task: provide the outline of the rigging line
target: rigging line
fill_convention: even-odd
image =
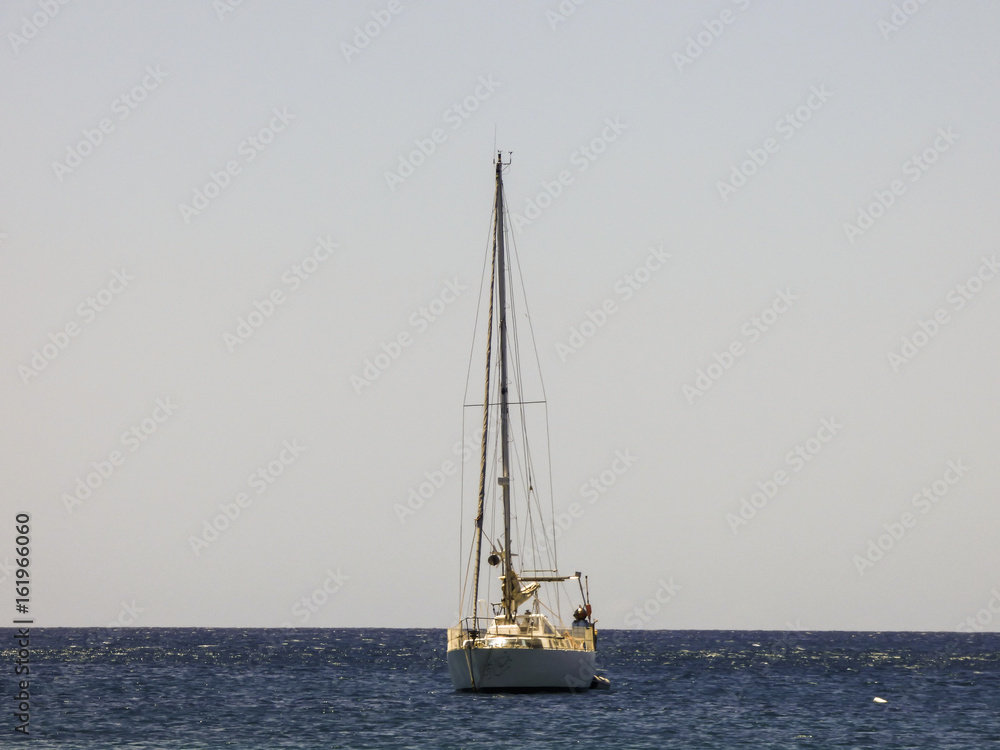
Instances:
[[[522,572],[526,566],[528,558],[523,554],[529,550],[531,563],[536,569],[547,563],[549,569],[554,569],[547,548],[540,551],[538,541],[538,533],[544,533],[545,524],[539,500],[539,494],[533,483],[534,471],[530,455],[525,456],[526,461],[522,466],[520,454],[515,454],[516,464],[518,475],[522,481],[521,487],[526,499],[525,503],[527,514],[523,521],[523,529],[519,529],[519,549],[522,555]]]
[[[491,267],[490,280],[489,313],[486,352],[486,376],[483,417],[483,433],[481,443],[481,456],[480,481],[476,521],[475,564],[473,599],[472,603],[474,622],[478,615],[478,592],[481,558],[481,549],[486,471],[486,452],[488,440],[490,381],[490,371],[494,299],[493,296],[496,254],[496,244],[494,243],[493,263]],[[496,220],[502,224],[502,217],[498,211]]]
[[[526,293],[522,295],[524,298],[525,316],[528,321],[528,324],[532,346],[536,360],[540,364],[540,360],[537,350],[537,344],[533,332],[533,328],[531,324],[531,316]],[[516,242],[511,234],[511,240],[512,254],[515,258],[522,291],[526,289],[523,279],[523,275],[521,271],[521,267],[517,253]],[[545,388],[540,366],[538,374],[540,386],[545,400]]]
[[[519,458],[518,463],[523,483],[523,490],[528,511],[528,515],[525,521],[525,542],[530,539],[532,555],[532,562],[537,566],[540,562],[538,551],[538,543],[535,518],[540,522],[543,518],[538,500],[538,492],[534,485],[534,468],[530,452],[525,451],[523,467]],[[522,422],[522,432],[526,441],[526,433],[525,426]]]
[[[537,477],[530,449],[527,427],[528,420],[524,405],[528,403],[540,403],[544,404],[544,400],[531,402],[523,401],[513,402],[521,406],[519,412],[521,420],[520,429],[525,450],[525,464],[522,475],[526,480],[528,486],[524,487],[528,512],[521,544],[527,544],[530,539],[533,556],[536,565],[540,562],[535,555],[537,544],[535,524],[535,513],[531,512],[532,506],[537,513],[543,535],[545,526],[537,484]],[[511,317],[511,333],[514,341],[513,356],[515,386],[520,394],[524,392],[524,373],[519,341],[518,310],[522,300],[527,310],[527,296],[524,288],[523,275],[512,234],[508,232],[512,261],[509,265],[518,264],[517,275],[520,285],[514,285],[514,270],[508,267],[507,274],[512,292],[510,299]],[[528,332],[535,355],[535,366],[544,395],[544,384],[541,378],[540,364],[537,352],[537,348],[529,315],[528,320]],[[554,569],[553,550],[546,545],[543,557],[548,565]],[[545,410],[547,458],[551,460],[551,450],[548,429],[547,409]],[[550,473],[548,484],[550,504],[550,514],[554,514],[554,504],[552,500],[552,482]],[[521,292],[520,300],[512,291],[517,289]],[[530,493],[528,487],[534,488]]]
[[[461,473],[460,492],[459,567],[460,600],[459,605],[459,618],[461,619],[464,608],[464,597],[467,590],[469,573],[471,566],[471,556],[474,547],[470,546],[469,555],[464,566],[462,564],[462,555],[464,532],[464,483],[465,471],[463,462],[463,469]],[[479,302],[474,323],[465,390],[465,394],[468,395],[471,373],[476,341],[475,333],[479,327],[478,323],[482,309],[483,287],[485,282],[487,262],[489,258],[490,236],[493,232],[493,220],[494,208],[489,222],[486,243],[487,251],[484,255],[480,279]],[[462,432],[463,445],[465,440],[465,420],[463,415]],[[465,582],[462,581],[462,572],[463,566],[465,570]]]
[[[513,473],[515,477],[523,482],[524,476],[524,471],[521,464],[521,456],[519,451],[512,451],[511,455],[513,462]],[[518,526],[518,532],[519,553],[523,556],[524,550],[524,535]],[[519,484],[519,490],[527,497],[526,484]],[[517,506],[512,503],[512,513],[516,512]]]
[[[483,291],[486,279],[486,269],[491,256],[489,251],[490,245],[490,238],[493,233],[495,211],[495,207],[491,213],[486,242],[487,251],[484,255],[483,264],[480,276],[479,302],[474,323],[472,342],[470,349],[469,365],[467,369],[466,394],[468,393],[469,385],[471,381],[471,374],[476,341],[475,332],[479,330],[479,321],[482,309],[483,295]],[[492,283],[492,273],[491,275],[491,285]]]
[[[517,265],[517,274],[524,303],[525,317],[528,322],[528,331],[532,349],[535,355],[535,361],[538,365],[538,383],[542,392],[542,404],[546,403],[545,382],[541,369],[541,360],[538,355],[538,345],[531,322],[531,315],[521,265],[521,260],[517,250],[517,243],[512,231],[509,236],[510,254],[514,262],[508,265]],[[548,482],[549,510],[549,516],[552,520],[552,546],[550,551],[547,545],[546,550],[554,567],[558,554],[555,538],[555,495],[553,491],[552,474],[552,442],[546,438],[546,454]],[[545,421],[545,433],[547,437],[551,434],[549,428],[549,414],[547,404],[544,409]],[[512,316],[516,326],[517,316]],[[517,337],[515,328],[515,338]]]
[[[545,420],[546,450],[549,470],[548,474],[550,509],[550,517],[552,521],[552,560],[554,564],[557,557],[557,548],[554,531],[555,524],[554,501],[554,491],[552,475],[551,450],[551,436],[547,406],[544,410]],[[531,341],[536,360],[539,364],[538,373],[543,402],[547,401],[544,380],[541,372],[540,361],[537,350],[537,342],[534,336],[529,307],[526,294],[524,294],[524,303]],[[510,244],[511,254],[515,260],[522,291],[525,289],[515,238],[511,235]]]
[[[543,557],[549,567],[553,567],[550,550],[546,549],[542,555],[539,554],[537,534],[544,531],[545,525],[536,482],[536,473],[530,447],[530,441],[527,427],[529,419],[524,404],[528,402],[520,401],[521,407],[518,411],[520,418],[519,426],[524,447],[524,463],[522,476],[525,481],[524,492],[529,513],[525,521],[524,536],[524,544],[530,543],[533,564],[537,566],[543,563]],[[519,390],[523,392],[524,384],[523,363],[518,355],[515,361],[515,375]],[[518,336],[516,325],[517,316],[515,313],[513,337],[517,342]],[[535,515],[542,528],[536,531]]]
[[[544,521],[545,517],[541,505],[541,493],[537,483],[538,474],[535,469],[534,460],[531,454],[526,453],[526,475],[531,491],[528,495],[528,503],[534,507],[541,527],[540,531],[546,539],[545,529],[546,525]],[[550,550],[546,544],[543,557],[546,563],[552,568],[556,567]],[[528,443],[527,426],[527,416],[522,406],[522,421],[525,445]],[[551,499],[551,486],[548,490]]]
[[[533,400],[531,401],[508,401],[508,405],[521,405],[542,404],[547,403],[543,400]],[[485,405],[481,403],[471,403],[462,405],[467,408],[481,408]],[[501,402],[497,401],[498,402],[490,402],[489,406],[499,406]]]
[[[490,525],[488,537],[492,551],[496,549],[494,541],[497,537],[497,519],[500,504],[496,501],[497,483],[497,474],[499,466],[498,451],[498,440],[494,438],[488,458],[490,470],[487,484],[490,488]],[[494,395],[499,395],[500,384],[498,376],[494,377],[500,369],[494,359],[489,382],[491,383]],[[491,603],[493,587],[496,583],[491,575],[487,580],[486,595],[487,601]],[[499,423],[501,419],[499,410],[494,410],[494,435],[500,435]]]
[[[548,476],[551,526],[551,547],[550,562],[554,569],[558,567],[557,545],[555,529],[554,492],[552,473],[551,443],[548,414],[546,407],[545,412],[546,446],[547,460],[549,472]]]
[[[543,554],[539,555],[535,526],[535,515],[544,530],[544,517],[536,484],[537,474],[531,449],[531,440],[528,430],[528,414],[523,402],[518,411],[520,419],[519,425],[524,452],[523,476],[526,482],[525,493],[528,515],[525,526],[525,544],[530,540],[533,561],[535,565],[540,565],[543,556],[549,566],[553,566],[550,556],[550,550],[545,550]],[[515,376],[519,392],[523,393],[525,387],[524,362],[520,355],[518,316],[515,312],[513,316],[513,337],[516,343]],[[511,275],[511,287],[516,288],[513,282],[513,269]],[[538,370],[539,364],[536,358],[534,370]],[[532,334],[529,320],[529,335]],[[514,305],[519,304],[520,300],[515,300]],[[521,288],[522,299],[525,291]],[[518,260],[515,255],[514,262]]]

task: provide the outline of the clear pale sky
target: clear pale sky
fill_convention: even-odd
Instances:
[[[32,614],[38,626],[448,626],[458,599],[462,407],[479,283],[489,230],[495,146],[513,153],[506,185],[547,390],[562,569],[587,572],[596,616],[603,627],[927,630],[1000,629],[1000,417],[998,171],[1000,5],[990,2],[598,2],[476,3],[415,2],[34,2],[13,0],[0,6],[0,169],[0,472],[0,562],[14,561],[14,513],[31,513]],[[0,600],[13,607],[13,580],[3,569]]]

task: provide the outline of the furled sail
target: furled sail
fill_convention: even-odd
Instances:
[[[510,601],[510,615],[514,617],[519,606],[530,598],[540,585],[538,582],[532,582],[526,585],[522,585],[516,573],[512,570],[508,570],[503,580],[504,596],[505,601]]]

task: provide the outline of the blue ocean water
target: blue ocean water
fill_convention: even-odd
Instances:
[[[31,630],[30,743],[32,748],[571,748],[890,748],[1000,748],[1000,634],[671,631],[601,631],[599,670],[612,681],[612,690],[561,694],[460,694],[452,690],[446,668],[443,630],[359,629],[35,629]],[[14,629],[2,630],[0,747],[27,746],[15,731]]]

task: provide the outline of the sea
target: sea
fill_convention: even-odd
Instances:
[[[438,629],[322,629],[32,628],[30,632],[28,689],[22,693],[14,667],[21,657],[15,629],[2,629],[0,747],[165,749],[226,748],[266,749],[361,748],[697,748],[753,750],[764,748],[926,748],[934,750],[1000,748],[1000,633],[969,633],[690,631],[602,630],[598,646],[598,670],[612,682],[610,690],[531,694],[465,694],[452,690],[445,660],[445,631]]]

